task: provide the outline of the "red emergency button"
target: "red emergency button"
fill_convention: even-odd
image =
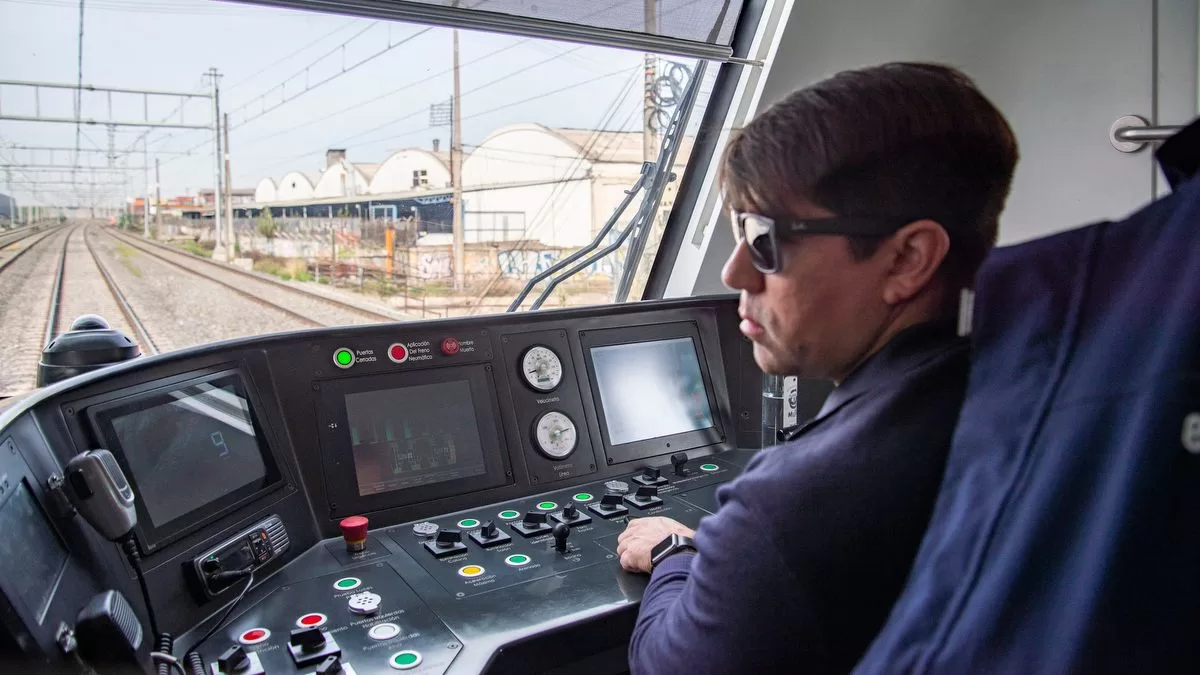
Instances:
[[[367,518],[360,516],[353,516],[344,519],[339,523],[347,549],[350,553],[356,553],[365,550],[368,533],[368,528],[369,522]]]
[[[390,360],[396,363],[404,363],[408,357],[408,351],[404,344],[400,343],[394,343],[388,347],[388,356]]]
[[[445,355],[450,356],[457,354],[459,352],[460,348],[459,342],[454,338],[447,338],[442,341],[441,348]]]
[[[316,613],[311,613],[301,616],[296,622],[299,627],[316,627],[326,624],[327,618],[324,614]]]
[[[244,645],[252,645],[260,643],[264,641],[270,637],[270,631],[262,628],[254,628],[244,632],[239,636],[238,641]]]

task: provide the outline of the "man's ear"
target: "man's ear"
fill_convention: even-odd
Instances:
[[[950,249],[950,239],[944,228],[936,221],[925,219],[907,224],[893,235],[885,245],[890,255],[890,266],[887,271],[883,291],[883,299],[889,306],[910,300],[930,285]]]

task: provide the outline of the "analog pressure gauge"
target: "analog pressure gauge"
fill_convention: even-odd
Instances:
[[[556,460],[564,459],[572,453],[576,446],[577,440],[577,430],[573,421],[564,413],[557,411],[550,411],[539,417],[534,427],[534,439],[537,449],[549,458]]]
[[[563,372],[562,363],[558,355],[548,347],[537,345],[528,349],[522,357],[521,368],[523,378],[532,388],[540,392],[549,392],[556,388],[562,380]]]

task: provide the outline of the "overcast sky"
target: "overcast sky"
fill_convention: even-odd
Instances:
[[[347,147],[351,161],[380,162],[395,148],[430,147],[436,137],[448,149],[449,127],[430,128],[429,105],[451,97],[451,30],[203,0],[86,0],[84,18],[83,80],[85,84],[159,90],[208,92],[203,73],[213,66],[221,72],[221,109],[230,114],[234,186],[253,188],[262,177],[280,178],[287,170],[319,171],[323,166],[326,147]],[[477,144],[498,127],[519,121],[583,128],[640,129],[641,53],[490,34],[459,32],[464,143]],[[74,84],[77,76],[78,3],[71,0],[0,0],[0,79]],[[152,163],[156,152],[192,150],[194,157],[161,155],[163,196],[194,192],[213,183],[212,132],[157,129],[147,136]],[[77,132],[72,124],[0,121],[0,164],[50,163],[50,156],[8,149],[12,144],[74,147]],[[36,102],[31,88],[0,87],[0,111],[10,114],[74,117],[73,91],[42,89]],[[211,124],[211,101],[193,98],[178,112],[180,99],[151,97],[149,119]],[[146,103],[141,96],[112,95],[112,119],[144,120]],[[127,166],[141,166],[141,129],[125,127],[116,132],[115,147],[138,151],[119,160]],[[83,118],[110,119],[107,95],[84,94]],[[104,126],[84,126],[79,147],[86,149],[108,149],[108,133]],[[141,192],[144,179],[138,175],[116,191],[126,196]],[[48,179],[47,173],[14,173],[11,180]],[[84,163],[104,165],[104,154],[80,155]],[[26,185],[11,186],[18,199],[29,195]],[[53,163],[68,164],[71,156],[59,152]]]

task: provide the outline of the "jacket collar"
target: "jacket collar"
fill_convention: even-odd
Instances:
[[[788,435],[786,440],[791,440],[799,436],[864,394],[902,379],[910,372],[952,347],[967,345],[967,339],[957,336],[954,322],[934,321],[913,325],[899,332],[877,352],[861,364],[838,386],[830,393],[818,414]]]

